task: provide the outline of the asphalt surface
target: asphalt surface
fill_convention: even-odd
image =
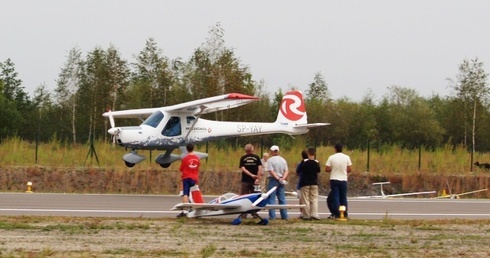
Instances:
[[[133,217],[154,218],[175,217],[179,212],[169,210],[182,199],[176,195],[134,195],[112,194],[58,194],[36,193],[0,193],[0,216],[18,215],[35,216],[67,216],[90,217]],[[490,199],[438,199],[416,198],[393,198],[387,199],[369,198],[365,199],[349,198],[349,218],[354,219],[408,219],[412,220],[425,219],[490,219]],[[319,199],[319,205],[320,219],[326,219],[329,214],[324,197]],[[299,210],[288,210],[291,218],[299,216]],[[288,199],[289,204],[297,204],[298,200],[294,196]],[[210,200],[216,196],[205,196],[205,200]],[[266,214],[266,211],[258,214]]]

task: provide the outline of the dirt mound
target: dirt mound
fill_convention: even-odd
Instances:
[[[131,169],[117,170],[108,168],[86,167],[45,167],[36,166],[32,167],[6,167],[0,168],[0,191],[10,191],[19,192],[26,191],[28,182],[32,182],[32,190],[38,192],[87,193],[114,193],[137,194],[172,194],[180,192],[180,172],[174,170],[150,169]],[[480,189],[489,188],[490,176],[476,176],[406,175],[384,176],[378,174],[362,173],[353,173],[349,178],[349,196],[379,195],[379,189],[371,183],[388,181],[392,184],[384,186],[384,194],[393,194],[420,191],[431,191],[451,193],[461,193]],[[240,177],[239,172],[215,171],[205,171],[200,174],[200,187],[204,194],[214,195],[226,192],[238,192]],[[327,195],[329,188],[328,173],[320,173],[320,195]],[[471,198],[490,198],[490,193],[488,191],[472,194]],[[289,181],[288,190],[295,190],[297,179],[294,174]]]

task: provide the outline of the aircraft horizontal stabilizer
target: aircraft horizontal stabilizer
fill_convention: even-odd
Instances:
[[[297,124],[293,127],[302,128],[310,128],[323,126],[332,125],[329,123],[312,123],[308,124]]]
[[[208,157],[208,153],[198,152],[195,151],[194,154],[195,154],[201,159],[206,158]]]

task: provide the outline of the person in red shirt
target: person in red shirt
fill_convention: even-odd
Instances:
[[[182,160],[181,164],[179,169],[182,173],[181,177],[183,186],[183,190],[182,203],[189,203],[190,188],[193,186],[198,184],[198,179],[200,163],[200,159],[194,152],[194,145],[190,143],[186,145],[186,149],[188,153]],[[180,217],[186,216],[185,212],[183,212],[177,216]]]

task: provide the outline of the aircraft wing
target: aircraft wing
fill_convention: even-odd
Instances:
[[[302,204],[294,205],[295,204],[291,205],[285,204],[287,205],[276,204],[278,205],[272,205],[268,204],[261,209],[263,209],[267,210],[272,209],[298,209],[303,208],[307,205]]]
[[[399,194],[381,195],[364,196],[360,196],[354,197],[359,199],[376,198],[387,198],[400,197],[409,196],[420,195],[429,194],[433,194],[436,192],[434,191],[428,191],[424,192],[419,192],[405,193]]]
[[[223,95],[200,99],[165,107],[157,108],[151,108],[135,109],[116,111],[110,111],[103,113],[104,118],[111,116],[114,118],[137,118],[144,119],[152,114],[156,111],[162,109],[166,111],[186,113],[195,114],[199,113],[204,114],[237,107],[259,100],[258,97],[237,93],[231,93]]]
[[[435,191],[427,191],[425,192],[418,192],[408,193],[396,194],[386,195],[384,196],[388,198],[393,197],[399,197],[406,196],[421,195],[430,194],[434,194],[437,192]]]
[[[201,203],[179,203],[174,206],[171,210],[181,210],[190,208],[198,210],[200,209],[203,210],[222,210],[233,209],[241,207],[241,205],[235,204],[221,204],[215,203],[217,204]]]
[[[446,198],[453,199],[458,199],[460,195],[461,196],[476,193],[486,191],[489,189],[487,188],[483,189],[479,189],[481,190],[472,191],[458,194],[453,194],[445,195],[434,197],[436,199]]]
[[[176,112],[195,114],[199,113],[204,114],[237,107],[259,100],[258,97],[237,93],[231,93],[223,95],[200,99],[183,103],[165,107],[163,109],[167,111]]]
[[[146,108],[142,109],[135,109],[116,111],[110,111],[103,113],[103,117],[107,117],[111,116],[115,118],[136,118],[145,119],[156,111],[160,109],[161,108]]]

